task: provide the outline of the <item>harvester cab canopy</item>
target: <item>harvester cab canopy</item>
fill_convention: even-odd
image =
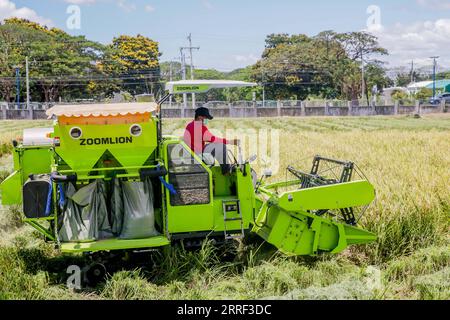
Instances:
[[[181,80],[183,81],[167,82],[166,85],[166,89],[167,93],[158,103],[160,105],[169,99],[169,97],[175,94],[200,93],[204,93],[212,89],[237,88],[252,87],[257,86],[257,84],[248,82],[241,81],[225,80]]]
[[[198,93],[202,93],[207,92],[212,89],[232,88],[253,87],[258,85],[255,83],[251,83],[242,81],[222,80],[181,80],[183,81],[169,82],[166,85],[166,90],[170,94]]]

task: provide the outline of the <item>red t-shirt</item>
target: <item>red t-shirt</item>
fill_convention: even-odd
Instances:
[[[184,135],[184,140],[187,145],[196,153],[203,153],[204,148],[207,143],[216,143],[229,144],[228,140],[217,137],[213,135],[203,123],[202,121],[193,121],[187,125]]]

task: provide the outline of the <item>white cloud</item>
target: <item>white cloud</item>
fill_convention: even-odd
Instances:
[[[145,7],[145,11],[150,12],[154,12],[156,10],[153,6],[149,5],[146,5]]]
[[[133,3],[131,3],[126,0],[118,0],[117,3],[118,7],[122,9],[127,12],[135,11],[136,9],[136,5]]]
[[[9,0],[0,0],[0,22],[8,18],[15,17],[25,19],[32,21],[51,27],[55,26],[54,25],[51,20],[38,15],[35,11],[27,7],[17,8],[16,4]]]
[[[430,56],[441,56],[439,64],[446,67],[450,67],[450,57],[447,52],[450,52],[450,19],[439,19],[435,21],[424,21],[406,25],[399,23],[390,27],[386,27],[379,31],[371,30],[372,34],[376,35],[379,39],[380,44],[388,50],[390,55],[384,59],[390,63],[390,67],[410,64],[413,59],[418,66],[429,66],[432,64]]]
[[[446,0],[416,0],[418,4],[424,7],[425,7],[438,10],[450,10],[450,1]]]

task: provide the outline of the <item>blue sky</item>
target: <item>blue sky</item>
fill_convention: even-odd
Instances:
[[[201,47],[200,51],[195,53],[195,65],[202,68],[213,67],[222,70],[229,70],[254,63],[260,56],[264,47],[265,35],[272,33],[304,33],[313,36],[321,31],[330,29],[341,32],[368,29],[367,20],[373,17],[381,17],[375,28],[368,28],[379,37],[382,44],[392,53],[387,60],[391,67],[404,65],[413,58],[417,64],[428,65],[430,55],[442,55],[440,62],[443,66],[450,66],[450,0],[348,0],[344,1],[328,0],[305,1],[285,0],[184,0],[26,0],[0,0],[0,20],[12,15],[27,17],[36,21],[45,22],[74,34],[82,34],[93,40],[108,44],[114,36],[121,34],[135,35],[139,33],[150,37],[159,42],[163,61],[179,56],[179,47],[187,45],[187,33],[192,32],[194,45]],[[69,30],[66,25],[69,14],[65,13],[70,4],[77,4],[81,10],[81,30]],[[379,8],[379,16],[373,8],[367,13],[368,7],[374,5]]]

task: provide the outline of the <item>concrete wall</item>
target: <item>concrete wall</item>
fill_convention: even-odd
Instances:
[[[402,115],[405,114],[412,114],[416,112],[416,106],[399,106],[398,110],[398,114]]]
[[[47,115],[45,114],[45,110],[19,110],[2,108],[0,115],[0,120],[14,120],[19,119],[38,120],[43,120],[47,119]]]
[[[254,107],[249,103],[215,104],[210,108],[214,116],[218,118],[247,118],[270,117],[291,117],[314,116],[362,116],[385,115],[397,115],[438,113],[447,112],[447,108],[445,104],[437,105],[420,105],[417,101],[416,105],[399,105],[399,102],[394,105],[372,106],[356,106],[349,102],[346,107],[342,102],[341,106],[337,106],[332,104],[318,105],[314,105],[310,103],[296,102],[288,103],[278,102],[276,106]],[[15,109],[5,103],[0,103],[0,120],[25,119],[47,119],[45,112],[42,108],[28,110],[26,109]],[[162,110],[164,118],[194,118],[195,109],[190,107],[186,108],[171,108],[164,106]]]

